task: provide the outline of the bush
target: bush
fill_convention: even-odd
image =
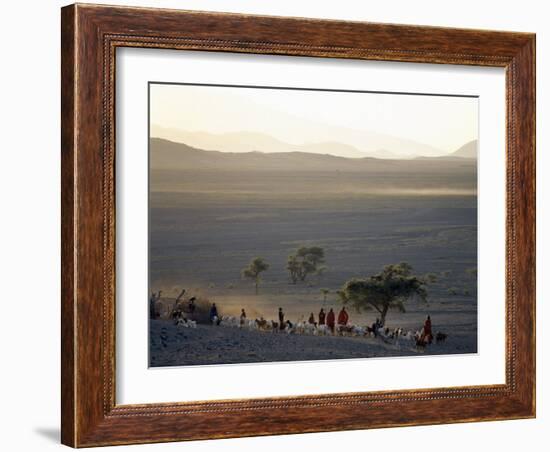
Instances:
[[[178,306],[174,309],[181,311],[184,317],[195,321],[201,324],[210,324],[210,310],[212,303],[208,298],[202,297],[195,297],[194,303],[195,305],[195,310],[192,316],[189,311],[189,298],[186,298],[178,303]],[[221,318],[222,314],[219,306],[217,306],[218,314]]]
[[[453,296],[458,294],[458,289],[455,287],[450,287],[449,289],[448,287],[448,291],[447,289],[448,294]]]
[[[212,303],[209,299],[200,297],[195,300],[196,308],[193,318],[197,323],[206,324],[210,324],[210,310]],[[220,317],[223,315],[222,311],[219,306],[217,306],[218,314]]]

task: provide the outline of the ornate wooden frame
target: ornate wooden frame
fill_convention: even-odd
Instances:
[[[535,34],[366,23],[86,5],[75,4],[62,9],[62,411],[62,443],[75,447],[263,435],[535,417]],[[504,67],[506,71],[507,136],[506,301],[506,383],[501,385],[235,400],[194,403],[177,403],[120,406],[115,403],[115,264],[115,183],[114,87],[116,47],[141,47],[289,55]]]

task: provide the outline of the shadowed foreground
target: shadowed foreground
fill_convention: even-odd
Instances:
[[[196,329],[179,327],[166,320],[150,320],[151,367],[182,365],[196,365],[296,361],[404,356],[416,356],[436,354],[453,354],[470,352],[475,346],[465,344],[464,337],[449,337],[445,343],[432,345],[423,350],[419,350],[413,344],[401,342],[400,344],[386,343],[377,338],[355,337],[297,335],[289,335],[283,332],[278,333],[257,331],[251,331],[246,329],[198,325]]]

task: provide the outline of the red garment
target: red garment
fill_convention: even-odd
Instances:
[[[338,317],[338,324],[341,325],[347,325],[349,318],[347,312],[342,309],[339,314]]]
[[[431,344],[433,339],[432,331],[432,327],[431,320],[427,319],[425,322],[423,329],[422,334],[420,339],[422,343],[426,343]]]
[[[425,322],[424,327],[424,335],[427,336],[432,336],[432,327],[431,320],[427,319]]]
[[[328,314],[326,319],[327,325],[328,326],[332,328],[335,326],[335,316],[334,312],[330,311]]]

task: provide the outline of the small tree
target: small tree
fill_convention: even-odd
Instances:
[[[455,287],[451,287],[447,289],[448,294],[453,296],[457,295],[458,291],[459,290]]]
[[[287,264],[287,269],[289,272],[291,280],[293,284],[296,284],[300,276],[301,269],[301,265],[298,259],[295,255],[291,255],[288,257]]]
[[[406,262],[401,263],[385,266],[381,272],[365,279],[354,279],[346,282],[343,287],[338,293],[343,303],[352,305],[359,313],[363,310],[374,309],[379,312],[382,325],[384,325],[387,313],[391,309],[395,309],[405,313],[404,303],[411,298],[415,297],[427,302],[426,279],[412,275],[412,267]]]
[[[269,264],[267,264],[261,257],[257,257],[252,259],[248,266],[242,269],[242,275],[244,278],[248,278],[254,281],[255,287],[255,293],[258,294],[258,289],[259,283],[261,279],[260,277],[261,273],[265,271],[269,268]]]
[[[325,271],[321,269],[324,263],[324,249],[318,246],[308,247],[302,246],[297,250],[295,254],[288,257],[287,265],[287,269],[289,272],[292,283],[295,284],[299,281],[304,281],[309,274],[314,274]]]

